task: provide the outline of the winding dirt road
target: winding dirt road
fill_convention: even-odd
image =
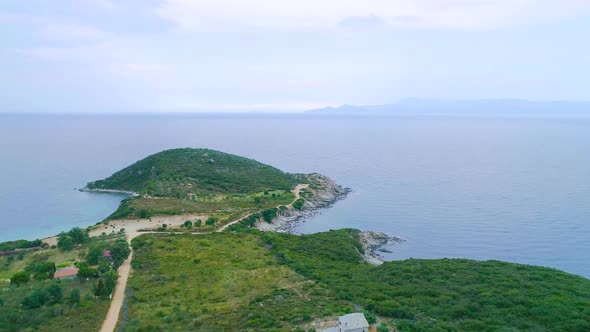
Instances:
[[[125,291],[127,283],[131,270],[131,263],[133,256],[133,250],[132,249],[129,257],[124,261],[117,271],[119,275],[112,298],[111,304],[99,332],[113,332],[116,327],[124,300],[125,296]],[[125,228],[127,239],[130,245],[133,238],[146,233],[160,233],[158,232],[140,232],[140,229],[145,229],[145,223],[128,221],[115,221],[108,223],[116,228],[118,224],[120,228]],[[157,226],[164,221],[169,224],[176,224],[180,225],[184,220],[199,218],[192,215],[180,215],[182,216],[164,217],[160,218],[157,222],[150,221],[150,226]],[[297,184],[292,192],[296,198],[286,207],[292,208],[293,203],[300,198],[300,191],[310,185],[308,184]],[[214,232],[221,232],[231,225],[235,224],[254,213],[250,213],[219,228]],[[102,229],[96,231],[92,236],[100,235]],[[210,234],[208,233],[192,233],[195,234]],[[200,215],[200,219],[206,219],[206,218]],[[162,233],[173,233],[171,232],[159,232]]]

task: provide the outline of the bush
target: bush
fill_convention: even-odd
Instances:
[[[377,328],[377,332],[389,332],[389,330],[387,326],[385,324],[381,323]]]
[[[21,303],[25,309],[34,309],[39,308],[44,305],[48,305],[49,306],[61,303],[63,299],[63,290],[59,284],[53,283],[44,288],[36,288],[28,295],[24,297]]]
[[[72,240],[74,244],[81,244],[87,242],[89,238],[88,232],[79,228],[80,227],[73,227],[67,234]]]
[[[365,319],[366,317],[367,322],[371,325],[375,324],[377,321],[375,314],[372,313],[368,311],[364,311]]]
[[[24,271],[20,271],[15,273],[14,273],[12,277],[10,279],[10,284],[13,285],[20,286],[21,284],[28,283],[30,279],[30,275],[28,272]]]
[[[293,208],[297,210],[301,210],[303,207],[305,202],[302,198],[298,198],[293,204]]]
[[[0,251],[11,251],[17,249],[21,249],[48,246],[40,240],[39,239],[31,241],[25,240],[20,240],[4,242],[0,243]]]
[[[79,269],[78,273],[78,277],[83,280],[95,277],[98,275],[98,271],[96,269],[88,267],[83,267]]]
[[[52,279],[56,270],[56,265],[52,262],[35,261],[29,264],[25,267],[25,271],[33,275],[34,279],[41,280]]]
[[[64,251],[68,251],[72,250],[74,246],[74,242],[70,236],[66,233],[62,232],[58,237],[57,243],[57,247]]]
[[[210,217],[206,220],[205,224],[208,225],[212,225],[218,221],[218,219],[214,217]]]
[[[276,217],[278,210],[277,208],[268,208],[270,209],[263,210],[261,213],[263,220],[267,222],[267,223],[271,223],[274,218]]]
[[[80,303],[80,290],[77,288],[72,288],[70,294],[69,298],[71,304],[75,304],[76,305]]]
[[[143,219],[147,219],[151,217],[151,214],[147,209],[143,209],[139,211],[139,218]]]

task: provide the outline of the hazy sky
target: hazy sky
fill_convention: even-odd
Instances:
[[[292,111],[329,105],[390,103],[405,97],[463,99],[486,98],[523,98],[537,100],[590,100],[590,0],[197,0],[0,0],[0,111],[93,111],[144,110],[265,110]]]

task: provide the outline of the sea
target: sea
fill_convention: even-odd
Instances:
[[[114,211],[124,196],[81,192],[77,190],[90,181],[101,179],[138,160],[165,149],[181,147],[204,147],[241,155],[296,173],[320,172],[353,189],[349,197],[296,226],[297,233],[311,233],[346,227],[384,232],[404,238],[405,242],[389,246],[392,253],[383,253],[388,261],[415,258],[465,258],[481,260],[499,260],[552,267],[590,278],[590,117],[548,116],[449,116],[349,117],[290,115],[83,114],[5,114],[0,116],[0,241],[41,238],[76,226],[85,227],[99,222]]]

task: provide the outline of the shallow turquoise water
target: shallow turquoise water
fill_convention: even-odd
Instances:
[[[115,209],[122,196],[82,193],[74,190],[89,181],[102,178],[127,165],[152,153],[171,147],[207,147],[247,156],[292,172],[320,172],[355,190],[348,198],[298,227],[299,232],[312,232],[344,227],[351,227],[389,232],[406,238],[408,242],[394,247],[389,259],[452,257],[501,260],[551,266],[590,278],[590,118],[454,118],[450,117],[362,118],[256,117],[150,116],[19,116],[0,115],[0,212],[0,241],[18,238],[32,238],[53,234],[76,225],[86,226],[100,221]]]

